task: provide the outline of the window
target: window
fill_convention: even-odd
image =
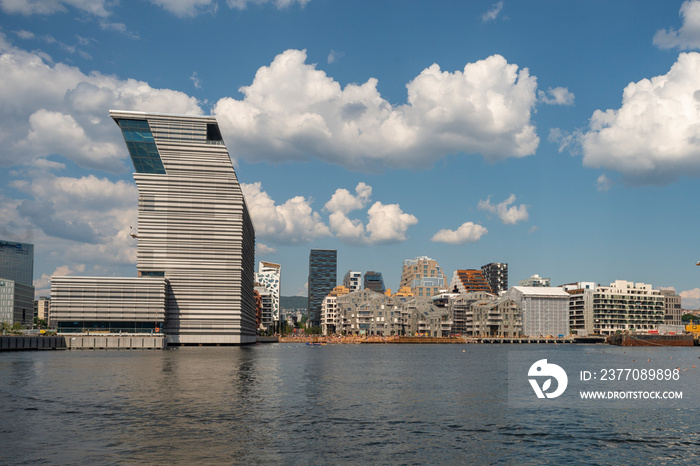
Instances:
[[[223,141],[223,139],[221,133],[219,129],[218,124],[214,123],[208,123],[207,126],[207,133],[206,137],[207,141]]]
[[[166,174],[165,170],[151,131],[147,121],[145,120],[126,120],[122,119],[117,121],[121,129],[135,169],[137,173]]]

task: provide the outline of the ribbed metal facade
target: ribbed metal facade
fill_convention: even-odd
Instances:
[[[165,330],[170,344],[239,344],[255,342],[254,254],[255,238],[253,226],[228,152],[221,137],[215,118],[116,111],[110,111],[110,115],[121,128],[136,169],[134,177],[139,192],[137,268],[140,276],[164,276],[168,283]]]
[[[82,322],[155,322],[162,323],[165,318],[166,283],[164,278],[106,277],[55,276],[51,277],[51,306],[52,320],[63,322],[75,321]]]

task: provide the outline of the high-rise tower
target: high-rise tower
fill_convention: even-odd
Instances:
[[[110,115],[121,129],[135,169],[134,178],[139,191],[137,268],[140,277],[164,277],[168,282],[164,331],[173,344],[235,344],[255,342],[256,314],[254,291],[254,251],[255,233],[238,180],[215,118],[120,111],[110,111]]]
[[[309,259],[308,292],[308,318],[312,325],[317,326],[321,326],[321,309],[324,298],[337,286],[337,250],[331,250],[311,249]]]

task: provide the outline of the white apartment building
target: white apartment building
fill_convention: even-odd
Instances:
[[[281,265],[275,263],[264,261],[259,261],[259,270],[256,274],[256,282],[265,287],[269,293],[271,302],[270,311],[270,322],[278,322],[280,318],[279,316],[280,310],[280,297],[281,275]]]
[[[357,291],[362,289],[362,272],[360,272],[349,270],[345,275],[343,281],[343,286],[347,288],[351,292]]]
[[[323,335],[327,335],[339,332],[339,324],[340,322],[337,303],[338,297],[346,295],[351,291],[346,287],[341,285],[334,288],[324,299],[321,306],[321,327]]]
[[[551,287],[551,278],[546,278],[540,277],[537,273],[527,279],[519,281],[519,286],[526,287]]]

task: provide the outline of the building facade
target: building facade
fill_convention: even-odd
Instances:
[[[400,310],[394,308],[393,299],[384,294],[365,288],[365,289],[340,296],[336,298],[336,306],[338,317],[338,322],[336,330],[339,333],[357,335],[381,335],[386,336],[397,334],[401,326],[400,315]]]
[[[343,286],[349,290],[349,292],[353,292],[362,289],[362,273],[360,272],[349,270],[345,275],[343,281]]]
[[[596,286],[594,282],[575,282],[577,283],[565,284],[560,287],[570,294],[569,303],[569,327],[572,334],[584,336],[589,335],[594,333],[593,318],[593,297]]]
[[[46,322],[47,326],[51,326],[50,303],[50,298],[43,296],[34,300],[34,317],[39,320],[43,320]]]
[[[309,259],[308,292],[308,318],[311,325],[316,326],[321,326],[321,308],[324,298],[337,286],[337,250],[311,249]]]
[[[654,290],[650,284],[636,283],[623,280],[617,280],[609,286],[602,286],[596,287],[593,297],[593,304],[592,311],[594,333],[609,335],[619,332],[647,332],[651,330],[657,330],[659,325],[665,323],[665,300],[660,291]]]
[[[519,306],[522,323],[522,334],[529,337],[564,336],[569,334],[569,301],[570,295],[564,289],[557,287],[527,287],[518,286],[510,288],[503,296],[512,300]]]
[[[382,274],[380,272],[372,271],[367,271],[364,275],[364,288],[380,293],[386,293],[386,288],[384,283]]]
[[[491,287],[491,289],[494,294],[498,294],[506,291],[509,289],[508,284],[508,263],[489,263],[489,264],[482,266],[481,269],[486,279]]]
[[[254,258],[255,234],[239,182],[215,118],[122,111],[110,111],[110,115],[121,130],[135,170],[134,177],[139,193],[137,247],[137,274],[140,279],[156,278],[166,284],[163,329],[170,345],[233,344],[255,343],[256,339],[256,313],[254,291]],[[62,298],[62,278],[52,277],[52,295],[55,316],[60,329],[90,317],[80,311],[83,304],[77,295],[69,295],[75,302]],[[122,279],[114,279],[113,283],[103,283],[104,289],[114,289]],[[99,312],[91,317],[97,322],[106,321]],[[56,283],[57,304],[54,294],[54,278],[60,278]],[[124,284],[129,289],[136,287],[137,283]]]
[[[33,323],[34,312],[33,307],[35,289],[33,283],[34,245],[32,244],[0,240],[0,322],[11,326],[18,324],[23,327],[31,327]]]
[[[437,261],[426,256],[422,256],[414,259],[405,260],[403,264],[401,279],[399,288],[409,287],[417,298],[424,297],[431,297],[446,291],[446,278]]]
[[[269,291],[271,300],[270,319],[270,324],[273,325],[280,320],[280,299],[281,277],[281,265],[275,263],[264,261],[259,261],[259,270],[256,274],[256,283],[257,283],[263,286]]]
[[[31,328],[33,323],[34,311],[34,287],[23,284],[12,280],[0,278],[0,324],[5,324],[10,327],[16,325],[26,328]]]
[[[683,325],[682,318],[681,296],[677,294],[675,290],[659,290],[664,299],[665,309],[664,324],[671,325],[676,325],[678,326]]]
[[[343,296],[351,292],[346,286],[341,285],[334,288],[324,299],[322,304],[321,319],[321,329],[323,334],[326,335],[337,333],[339,328],[339,323],[340,321],[337,306],[337,301],[338,297]]]
[[[52,280],[51,296],[52,316],[57,325],[57,331],[65,333],[80,333],[88,331],[95,331],[117,333],[154,333],[162,331],[166,317],[167,284],[164,277],[130,277],[124,278],[102,277],[54,276]]]
[[[453,275],[450,287],[453,292],[460,293],[465,293],[483,291],[483,292],[492,293],[492,288],[484,276],[482,270],[470,269],[464,270],[456,270]]]

